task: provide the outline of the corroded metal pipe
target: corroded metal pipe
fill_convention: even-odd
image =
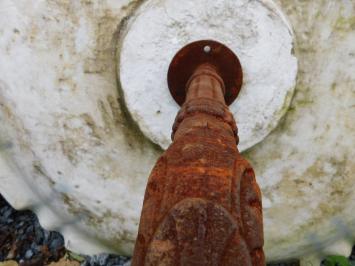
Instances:
[[[191,57],[191,53],[195,56],[203,58],[191,64],[197,64],[186,81],[180,77],[189,73],[176,72],[169,78],[170,88],[175,99],[178,94],[183,103],[174,123],[172,137],[173,142],[164,154],[159,158],[148,180],[132,264],[133,266],[150,265],[212,265],[237,265],[241,266],[256,265],[265,265],[263,249],[263,233],[261,195],[252,167],[239,153],[237,147],[238,140],[236,123],[226,104],[226,95],[234,82],[229,82],[227,88],[224,78],[228,73],[221,72],[224,59],[218,63],[214,57],[220,57],[230,50],[219,43],[208,41],[213,51],[193,52],[193,44],[184,53],[179,52],[176,57],[179,62],[173,60],[171,68],[176,69],[181,62],[181,58]],[[185,82],[185,91],[177,93],[171,86],[174,75],[180,76],[176,79]],[[205,47],[205,43],[199,43],[200,47]]]

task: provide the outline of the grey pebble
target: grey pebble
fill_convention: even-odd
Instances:
[[[104,253],[92,256],[83,256],[85,257],[85,261],[81,262],[81,266],[130,266],[130,262],[129,264],[126,263],[130,260],[128,259],[130,258],[117,255],[113,255]]]
[[[4,219],[8,219],[11,214],[12,214],[12,210],[10,208],[6,208],[4,212],[2,214],[2,218]]]
[[[26,259],[30,259],[34,254],[32,250],[30,249],[26,251],[25,256]]]

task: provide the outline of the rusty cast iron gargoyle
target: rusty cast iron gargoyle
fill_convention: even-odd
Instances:
[[[174,98],[182,107],[177,116],[173,128],[172,138],[173,142],[157,162],[148,180],[132,264],[133,266],[152,265],[201,265],[206,266],[213,265],[236,265],[240,266],[257,265],[265,265],[263,249],[263,233],[261,193],[255,179],[254,171],[250,165],[240,154],[237,148],[238,140],[236,123],[227,106],[236,98],[242,83],[242,71],[238,58],[225,45],[212,41],[199,41],[188,45],[178,52],[170,66],[168,76],[169,88]]]

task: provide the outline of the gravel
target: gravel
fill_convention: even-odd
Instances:
[[[30,211],[17,211],[10,206],[4,198],[0,194],[0,261],[10,260],[14,260],[18,262],[20,266],[36,266],[47,265],[58,260],[64,256],[67,252],[64,246],[64,240],[62,235],[55,231],[47,231],[41,227],[35,214]],[[79,257],[84,258],[80,265],[87,266],[129,266],[130,258],[108,254],[101,254],[93,256],[77,255]]]
[[[64,241],[62,236],[58,232],[45,230],[41,227],[35,214],[30,211],[16,211],[7,203],[0,194],[0,261],[14,259],[22,265],[44,265],[58,260],[65,254]]]
[[[105,254],[101,254],[99,255],[89,256],[85,256],[85,261],[80,265],[83,266],[114,266],[119,265],[130,266],[130,259],[125,257],[115,255]]]

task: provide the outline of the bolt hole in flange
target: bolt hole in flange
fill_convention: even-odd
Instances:
[[[204,46],[204,49],[203,49],[206,54],[210,53],[211,51],[211,47],[208,45]]]
[[[171,94],[174,99],[180,106],[185,102],[186,92],[186,84],[197,67],[202,64],[209,64],[214,66],[224,82],[225,90],[224,96],[226,104],[228,105],[232,104],[238,95],[242,85],[243,76],[241,64],[237,56],[226,46],[216,41],[210,40],[202,40],[193,42],[181,48],[171,61],[167,76],[169,89]],[[215,52],[206,54],[205,50],[206,47]]]
[[[238,56],[244,73],[243,85],[238,97],[229,107],[238,122],[240,142],[239,147],[241,151],[249,148],[261,141],[274,129],[287,110],[293,93],[297,71],[297,61],[292,53],[293,45],[293,37],[291,29],[278,9],[269,1],[251,1],[245,5],[241,5],[241,1],[175,1],[166,0],[158,4],[154,1],[146,1],[137,11],[138,16],[132,16],[132,22],[127,24],[126,33],[122,35],[119,68],[118,74],[127,108],[131,115],[145,136],[165,150],[171,142],[170,135],[172,125],[179,108],[170,94],[166,78],[170,62],[174,56],[182,47],[199,40],[214,40],[226,46]],[[211,44],[206,44],[200,48],[203,54],[212,56],[217,52]],[[205,12],[196,12],[201,9]]]

